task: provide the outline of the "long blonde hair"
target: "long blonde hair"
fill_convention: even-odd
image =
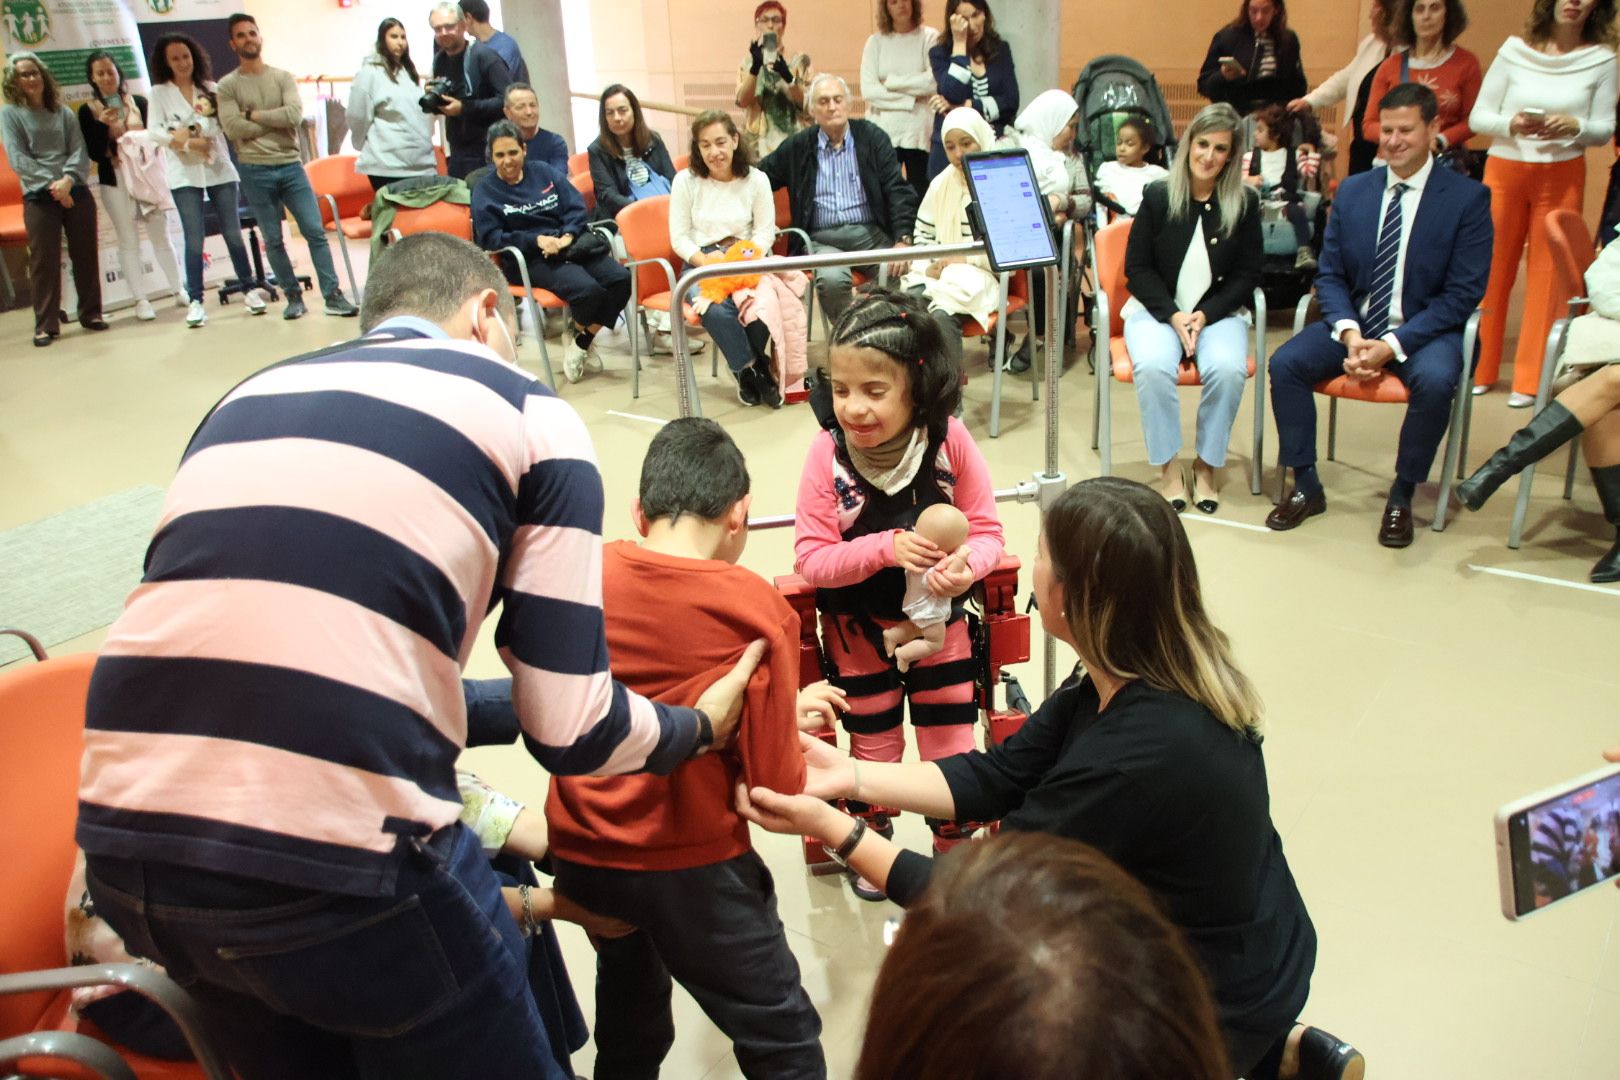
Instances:
[[[1064,596],[1064,620],[1084,661],[1120,679],[1141,681],[1158,689],[1179,693],[1199,703],[1234,731],[1248,735],[1258,732],[1262,707],[1258,694],[1232,658],[1229,640],[1210,620],[1203,606],[1195,561],[1182,524],[1166,500],[1143,484],[1114,477],[1099,477],[1080,482],[1060,496],[1046,516],[1043,531],[1052,570]]]
[[[1202,108],[1189,123],[1181,139],[1169,170],[1168,185],[1168,210],[1171,221],[1190,215],[1192,206],[1190,157],[1195,137],[1213,132],[1230,131],[1232,139],[1231,154],[1215,183],[1215,200],[1219,208],[1221,237],[1230,237],[1243,216],[1247,194],[1243,178],[1242,158],[1245,150],[1243,125],[1240,116],[1230,104],[1215,103]]]

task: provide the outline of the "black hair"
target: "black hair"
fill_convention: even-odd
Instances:
[[[110,51],[99,49],[87,54],[85,65],[86,81],[93,89],[95,85],[92,75],[94,66],[98,60],[105,60],[111,63],[118,75],[118,82],[117,93],[121,96],[126,90],[126,77],[118,60]]]
[[[244,22],[249,23],[257,27],[256,19],[249,14],[237,12],[229,16],[227,23],[227,31],[228,35],[234,33],[234,28],[239,24]]]
[[[510,327],[515,318],[509,288],[501,271],[487,254],[467,240],[442,232],[421,232],[404,237],[386,246],[372,265],[362,299],[360,327],[365,334],[390,317],[410,314],[441,325],[454,316],[467,299],[484,290],[493,290],[499,298],[499,311]]]
[[[642,513],[650,521],[668,518],[672,524],[683,514],[691,514],[706,521],[717,521],[750,492],[750,480],[743,455],[729,434],[714,420],[688,416],[666,423],[650,443],[640,474],[639,495]]]
[[[397,74],[402,68],[408,74],[412,83],[420,83],[419,76],[408,50],[398,59],[393,56],[387,45],[386,38],[389,31],[395,27],[404,28],[402,21],[396,18],[390,17],[384,19],[379,25],[375,47],[376,53],[381,60],[390,81],[397,82]]]
[[[459,0],[459,6],[462,12],[473,21],[487,24],[490,20],[490,6],[483,0]]]
[[[1379,111],[1417,106],[1425,124],[1434,121],[1438,114],[1438,102],[1434,91],[1424,84],[1417,82],[1410,82],[1396,85],[1385,94],[1378,104]]]
[[[517,126],[509,120],[502,119],[492,124],[486,132],[486,161],[493,163],[493,148],[497,140],[503,138],[509,138],[514,140],[526,151],[526,144]]]
[[[154,42],[149,63],[150,82],[154,85],[174,81],[174,73],[168,62],[166,54],[170,45],[181,44],[187,47],[193,60],[192,82],[199,87],[212,81],[211,65],[208,53],[195,39],[183,33],[169,33],[161,36]]]
[[[926,428],[931,439],[943,439],[949,419],[957,412],[961,399],[961,372],[946,346],[943,331],[930,313],[926,299],[918,294],[885,288],[865,289],[834,326],[829,348],[872,348],[887,355],[908,374],[914,412],[913,424]],[[830,382],[826,368],[818,373],[818,381]]]
[[[1144,118],[1128,116],[1118,122],[1116,126],[1116,140],[1118,134],[1128,128],[1136,131],[1145,151],[1152,151],[1157,145],[1157,137],[1152,124]]]

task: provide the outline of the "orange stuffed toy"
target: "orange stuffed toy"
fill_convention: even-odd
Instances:
[[[755,286],[760,281],[761,275],[755,274],[710,278],[703,280],[698,287],[699,295],[712,304],[722,303],[737,291]],[[742,261],[764,257],[764,252],[750,240],[739,240],[731,245],[721,257],[722,261]]]

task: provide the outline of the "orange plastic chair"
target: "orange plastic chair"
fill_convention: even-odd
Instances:
[[[676,172],[679,173],[688,169],[690,162],[690,155],[682,155],[673,159],[672,164]]]
[[[224,1080],[229,1074],[200,1039],[190,1005],[170,980],[154,971],[129,965],[72,968],[65,946],[66,895],[77,851],[74,839],[86,700],[96,654],[82,653],[17,665],[0,673],[0,790],[5,791],[5,826],[8,837],[6,902],[0,906],[0,1041],[23,1037],[40,1043],[58,1039],[67,1047],[97,1041],[111,1047],[141,1080]],[[161,1061],[115,1047],[88,1023],[70,1013],[70,985],[102,982],[149,983],[180,1000],[178,1021],[206,1065]],[[70,1059],[34,1054],[0,1066],[0,1074],[77,1080],[102,1074],[70,1064]]]
[[[630,324],[640,323],[642,331],[647,332],[644,310],[671,312],[673,304],[673,287],[683,264],[673,251],[669,228],[670,196],[662,195],[632,202],[617,214],[615,220],[628,257],[624,264],[632,275]],[[640,349],[642,334],[632,332],[633,374],[633,397],[639,397]],[[682,315],[688,325],[697,326],[702,323],[691,305],[682,303]]]
[[[308,161],[305,165],[306,174],[317,198],[323,225],[327,231],[335,231],[350,285],[350,296],[358,302],[360,296],[347,243],[348,239],[370,239],[372,223],[360,216],[362,209],[372,203],[375,196],[368,178],[356,171],[357,159],[356,155],[332,155]]]
[[[1006,353],[1006,323],[1008,317],[1025,309],[1029,302],[1029,273],[1025,271],[1012,274],[1001,274],[1000,288],[1001,302],[997,312],[992,313],[986,325],[970,318],[963,326],[963,338],[981,337],[994,333],[996,340],[991,359],[993,385],[991,418],[989,432],[992,438],[999,437],[999,426],[1003,369]],[[1032,393],[1038,394],[1038,380],[1032,379]]]
[[[1094,339],[1097,390],[1093,445],[1100,452],[1102,476],[1112,473],[1111,387],[1114,380],[1128,385],[1134,382],[1133,365],[1124,341],[1121,311],[1129,295],[1124,266],[1126,249],[1134,219],[1124,219],[1105,226],[1095,234],[1097,327]],[[1247,361],[1247,373],[1254,385],[1254,426],[1251,452],[1250,485],[1252,494],[1260,494],[1266,395],[1265,385],[1266,357],[1265,350],[1266,302],[1263,292],[1257,287],[1254,293],[1254,347]],[[1196,364],[1183,362],[1178,373],[1178,386],[1202,386]]]
[[[23,193],[19,178],[0,152],[0,248],[17,247],[27,247],[28,241],[23,215]],[[8,308],[16,302],[16,293],[3,257],[0,257],[0,280],[3,284]]]
[[[567,161],[567,172],[571,177],[581,172],[588,172],[589,168],[588,152],[581,152],[570,155]]]
[[[572,174],[569,178],[571,183],[581,195],[588,212],[595,212],[597,202],[593,178],[588,170]]]
[[[1336,442],[1338,407],[1341,400],[1404,405],[1411,401],[1405,385],[1392,374],[1382,373],[1373,379],[1357,381],[1344,374],[1314,384],[1314,392],[1329,398],[1329,416],[1327,460],[1336,460]],[[1435,531],[1443,531],[1448,517],[1450,493],[1454,478],[1460,478],[1466,457],[1472,401],[1467,371],[1459,381],[1448,428],[1435,515],[1431,528]],[[1465,324],[1462,355],[1473,359],[1481,313],[1476,310]],[[1308,309],[1314,298],[1313,293],[1308,293],[1297,303],[1293,334],[1298,335],[1305,327]],[[1285,497],[1287,469],[1278,464],[1278,501]],[[1466,366],[1472,368],[1472,359]]]
[[[446,153],[443,147],[439,145],[435,145],[434,150],[436,166],[436,173],[439,175],[448,175],[447,170],[448,166]]]
[[[1539,413],[1550,402],[1557,359],[1563,350],[1570,320],[1584,312],[1588,302],[1584,275],[1596,257],[1594,239],[1581,214],[1568,210],[1554,210],[1542,220],[1553,261],[1556,304],[1566,308],[1566,315],[1555,322],[1551,328],[1546,342],[1534,412]],[[1533,464],[1520,472],[1518,494],[1507,545],[1515,550],[1520,546],[1535,472]],[[1563,495],[1564,500],[1571,499],[1580,446],[1579,439],[1571,441]]]

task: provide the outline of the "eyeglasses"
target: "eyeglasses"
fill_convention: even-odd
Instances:
[[[761,23],[781,25],[785,22],[784,18],[777,14],[765,14],[755,21]]]

